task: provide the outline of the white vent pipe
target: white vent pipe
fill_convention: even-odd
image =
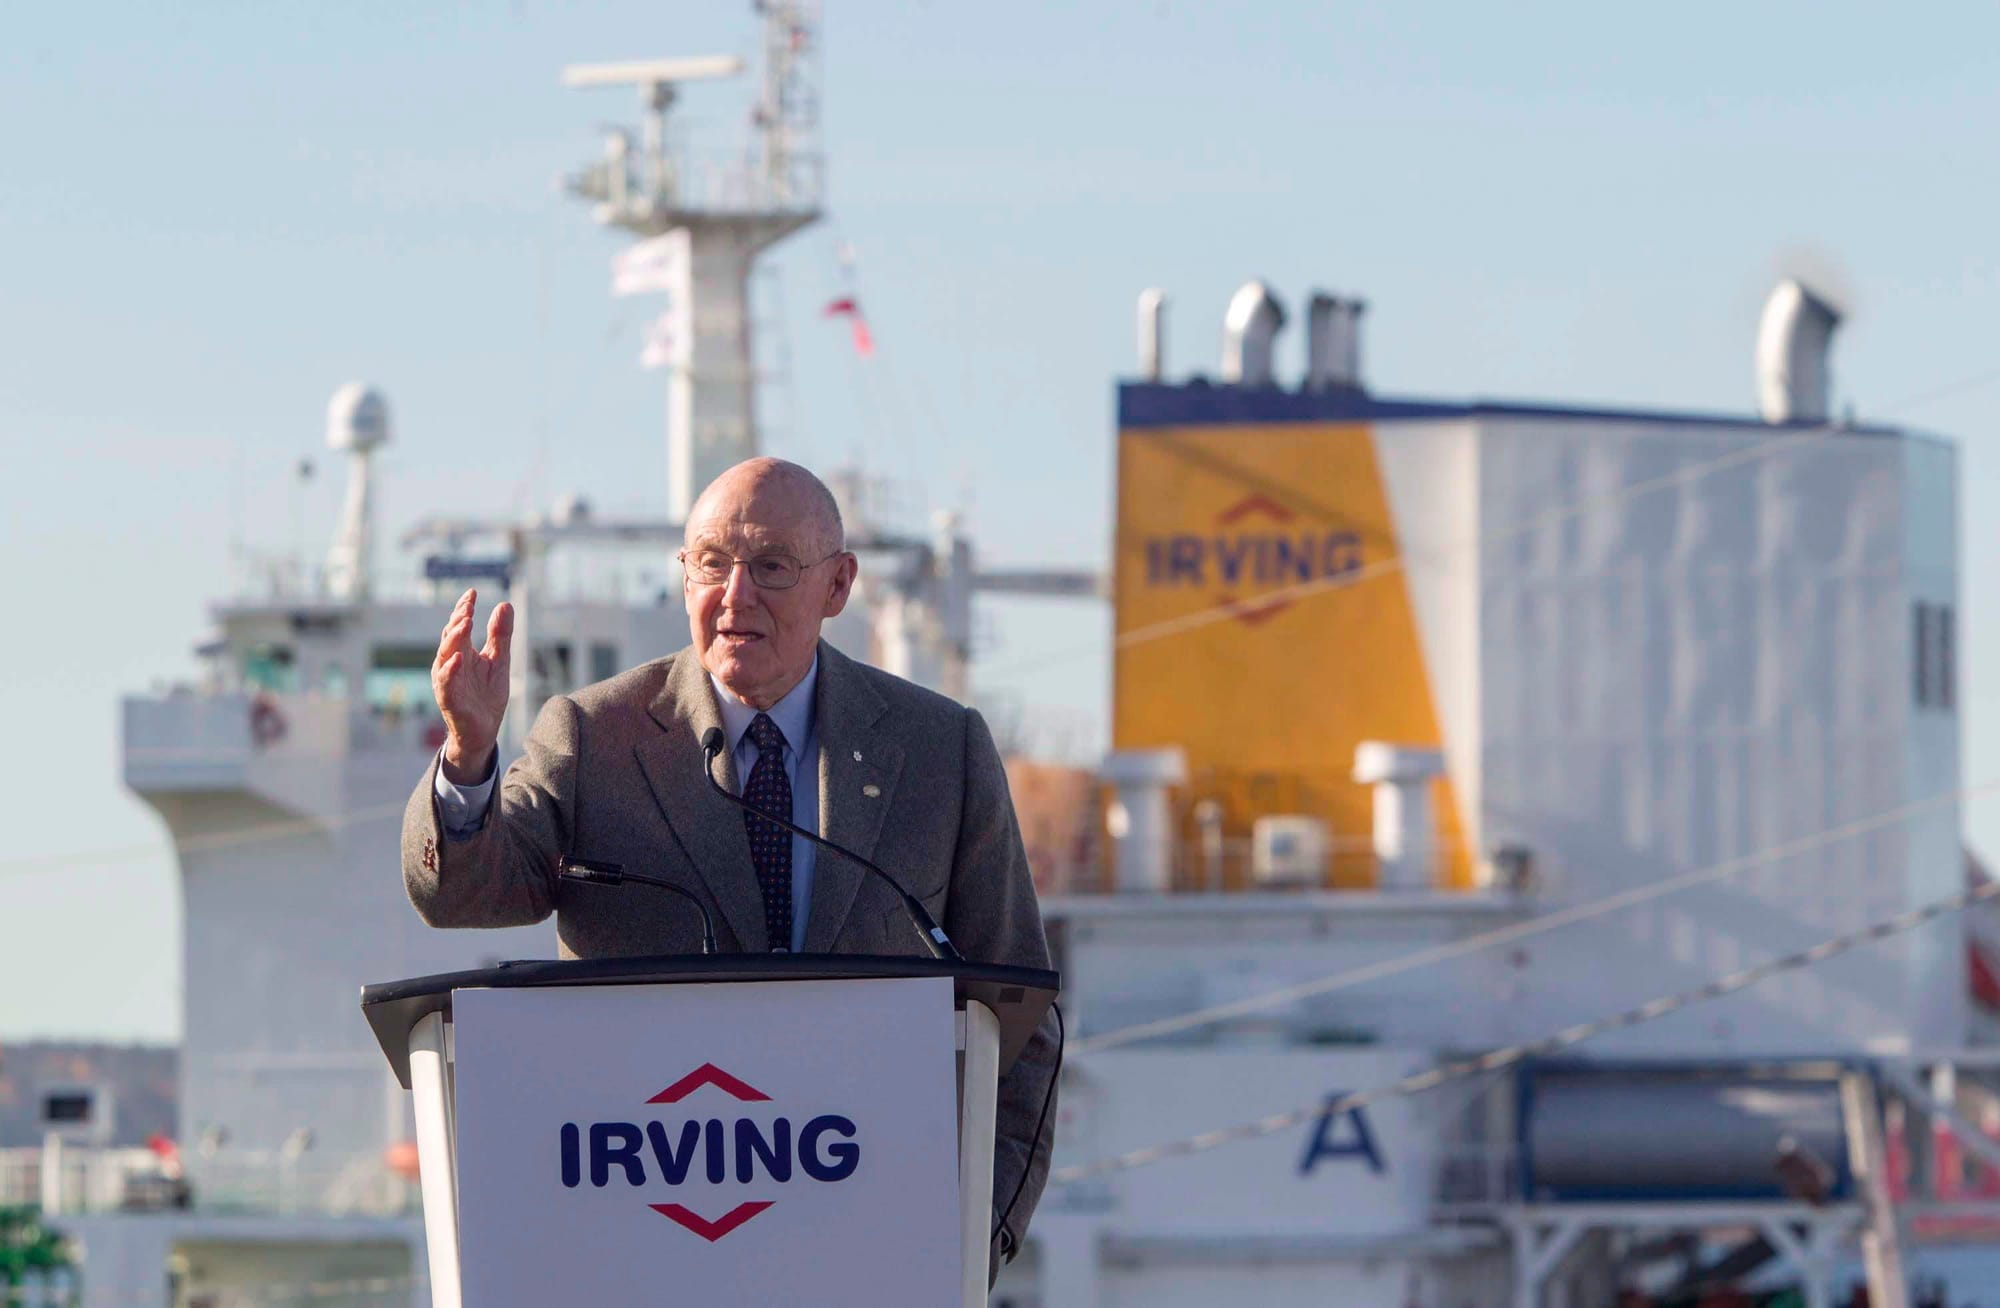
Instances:
[[[1269,286],[1261,281],[1251,281],[1239,288],[1230,300],[1225,317],[1220,379],[1227,384],[1249,386],[1267,386],[1273,383],[1275,337],[1286,321],[1285,310]]]
[[[1151,383],[1163,380],[1164,370],[1166,291],[1152,287],[1142,292],[1138,299],[1137,332],[1140,376]]]
[[[1419,891],[1435,888],[1438,868],[1438,844],[1431,800],[1431,781],[1445,770],[1440,750],[1370,741],[1357,745],[1352,776],[1356,783],[1373,786],[1373,844],[1379,871],[1378,888],[1387,891]]]
[[[1830,373],[1828,357],[1832,334],[1842,318],[1838,310],[1796,279],[1786,279],[1772,292],[1764,307],[1755,349],[1760,415],[1770,423],[1824,422],[1830,413]]]
[[[1307,326],[1307,360],[1305,388],[1310,391],[1359,388],[1361,384],[1360,355],[1360,318],[1366,307],[1366,301],[1315,291],[1309,300]]]
[[[1170,888],[1174,849],[1174,822],[1168,787],[1185,784],[1187,773],[1185,755],[1180,748],[1161,749],[1118,751],[1107,754],[1100,768],[1099,778],[1113,787],[1115,793],[1107,821],[1108,834],[1112,837],[1114,890],[1122,893],[1139,892],[1163,893]]]

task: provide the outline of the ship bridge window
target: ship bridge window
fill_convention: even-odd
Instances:
[[[543,694],[550,695],[565,694],[577,686],[573,679],[571,646],[560,642],[536,648],[533,655],[533,672]]]
[[[394,712],[428,711],[433,702],[430,680],[431,666],[436,654],[435,647],[412,645],[387,645],[375,647],[371,652],[369,668],[364,685],[364,695],[370,710]]]
[[[273,693],[290,693],[297,689],[298,668],[293,650],[285,645],[266,644],[253,646],[245,651],[242,666],[242,676],[246,687]]]
[[[589,677],[592,682],[606,680],[619,672],[617,647],[613,644],[601,642],[591,643],[589,651]]]
[[[1955,609],[1953,605],[1917,601],[1913,606],[1913,647],[1914,700],[1918,707],[1953,712],[1956,705]]]

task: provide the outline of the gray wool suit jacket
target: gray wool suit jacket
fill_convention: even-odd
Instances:
[[[764,951],[769,946],[742,813],[703,781],[701,740],[723,721],[709,677],[690,647],[544,704],[520,757],[506,770],[481,829],[468,840],[446,840],[435,802],[436,759],[409,800],[402,831],[403,874],[409,897],[425,923],[440,927],[503,927],[538,923],[554,911],[562,957],[595,958],[700,952],[699,927],[684,900],[643,885],[573,885],[555,877],[559,856],[609,861],[683,885],[709,905],[722,952]],[[977,711],[847,657],[822,641],[816,699],[820,831],[826,838],[875,861],[921,899],[967,959],[1040,968],[1050,965],[1042,921],[999,753]],[[1000,1084],[994,1181],[996,1219],[1027,1172],[1004,1239],[1016,1248],[1045,1182],[1055,1115],[1051,1107],[1039,1141],[1031,1138],[1056,1069],[1053,1019],[1048,1019]],[[895,894],[848,861],[823,849],[816,859],[804,950],[815,953],[925,955],[923,946]],[[714,759],[716,779],[739,790],[727,751]]]

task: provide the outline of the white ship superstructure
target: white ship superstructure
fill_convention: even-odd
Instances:
[[[1831,1303],[1866,1243],[1880,1303],[1922,1241],[2000,1217],[1990,1008],[1971,1009],[1966,920],[1946,912],[1966,885],[1955,681],[1956,455],[1943,440],[1895,426],[1830,420],[1826,352],[1836,315],[1795,282],[1774,294],[1759,348],[1763,412],[1756,418],[1378,397],[1361,384],[1357,301],[1314,295],[1304,378],[1280,386],[1270,362],[1285,315],[1272,290],[1251,282],[1231,301],[1220,380],[1160,376],[1161,293],[1141,298],[1143,378],[1120,388],[1110,858],[1098,891],[1048,901],[1074,1036],[1055,1189],[1038,1222],[1038,1304],[1601,1304],[1640,1290],[1691,1303],[1700,1287],[1791,1284],[1813,1306]]]
[[[1761,413],[1740,417],[1378,397],[1363,384],[1359,300],[1312,297],[1305,376],[1282,384],[1271,363],[1284,308],[1256,282],[1231,301],[1217,378],[1166,379],[1159,291],[1142,299],[1142,378],[1120,388],[1114,576],[989,572],[948,517],[923,530],[879,520],[857,474],[839,483],[865,584],[835,643],[951,695],[970,695],[974,597],[1029,593],[1115,602],[1113,752],[1085,785],[1079,860],[1038,871],[1070,1028],[1054,1183],[994,1302],[1022,1308],[1259,1304],[1418,1308],[1608,1304],[1619,1290],[1788,1282],[1828,1306],[1865,1243],[1879,1284],[1946,1234],[2000,1230],[2000,1104],[1989,1037],[2000,988],[1954,915],[1710,999],[1703,985],[1943,900],[1965,884],[1956,686],[1957,462],[1950,444],[1894,425],[1830,421],[1826,348],[1836,316],[1803,286],[1781,288],[1759,338]],[[188,1207],[152,1157],[57,1147],[0,1171],[86,1247],[82,1302],[96,1308],[427,1304],[408,1108],[355,1005],[360,984],[555,953],[553,931],[433,932],[409,910],[395,866],[403,803],[442,738],[428,677],[445,611],[467,584],[518,606],[509,749],[545,700],[686,643],[672,555],[691,495],[723,466],[762,450],[750,276],[759,253],[820,216],[814,6],[769,2],[751,164],[705,186],[666,143],[679,88],[740,71],[725,57],[572,67],[571,85],[637,87],[649,118],[571,183],[603,223],[635,239],[616,265],[622,288],[666,297],[653,342],[667,375],[669,486],[659,518],[607,519],[573,497],[530,515],[423,519],[390,545],[375,538],[376,451],[397,432],[387,397],[360,385],[335,394],[327,440],[349,460],[350,491],[323,570],[220,602],[198,682],[124,703],[124,775],[171,829],[185,893],[185,1038],[179,1145]],[[1567,1031],[1580,1042],[1394,1088],[1415,1075]]]

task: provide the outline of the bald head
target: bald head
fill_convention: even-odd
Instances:
[[[803,679],[816,656],[821,624],[843,610],[857,574],[857,560],[844,549],[844,531],[835,497],[817,477],[799,465],[772,458],[757,458],[734,465],[707,487],[689,512],[683,561],[698,557],[702,565],[684,567],[683,583],[694,646],[705,668],[728,692],[757,709],[767,709]]]
[[[698,531],[725,523],[759,520],[767,524],[786,524],[795,536],[795,550],[804,563],[844,549],[844,526],[835,496],[817,476],[802,465],[771,457],[759,457],[741,462],[724,471],[705,489],[690,510],[686,527],[686,543],[696,545]]]

